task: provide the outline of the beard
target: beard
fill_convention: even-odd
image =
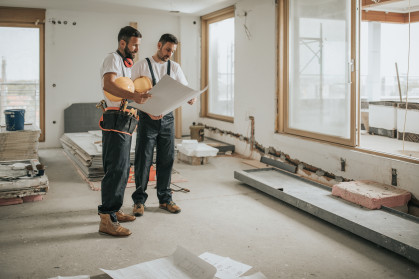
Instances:
[[[158,58],[162,61],[167,62],[165,61],[169,60],[170,56],[165,55],[167,56],[165,56],[163,55],[161,49],[160,49],[157,54]]]
[[[131,52],[127,46],[126,46],[124,50],[125,56],[127,58],[134,59],[135,55],[135,53]]]

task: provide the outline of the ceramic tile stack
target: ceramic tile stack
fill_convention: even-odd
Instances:
[[[24,126],[24,130],[14,131],[7,131],[5,127],[3,126],[0,127],[0,161],[18,160],[33,159],[38,159],[38,154],[39,138],[41,131],[37,126],[30,124]]]

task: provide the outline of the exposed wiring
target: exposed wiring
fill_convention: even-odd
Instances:
[[[246,36],[247,36],[248,40],[250,40],[252,36],[250,31],[247,26],[247,16],[248,14],[246,10],[244,14],[245,18],[245,23],[243,24]]]
[[[247,11],[243,11],[243,13],[242,14],[238,13],[237,16],[240,17],[244,17],[244,23],[243,25],[246,36],[249,39],[247,40],[251,40],[252,36],[252,35],[247,25],[247,18],[248,14],[251,10]]]
[[[190,192],[190,190],[186,188],[181,187],[173,183],[170,184],[172,185],[178,188],[179,189],[175,189],[171,188],[172,191],[175,192],[182,192],[186,193]]]

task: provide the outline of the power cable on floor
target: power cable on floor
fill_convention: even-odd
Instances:
[[[182,192],[186,193],[190,192],[190,190],[186,188],[181,187],[173,183],[170,184],[172,185],[178,188],[179,189],[175,189],[171,188],[172,191],[175,192]]]

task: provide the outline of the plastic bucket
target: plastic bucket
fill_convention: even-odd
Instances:
[[[24,130],[24,118],[25,110],[23,109],[9,109],[11,110],[6,110],[4,111],[5,115],[6,129],[7,131],[11,131]]]

